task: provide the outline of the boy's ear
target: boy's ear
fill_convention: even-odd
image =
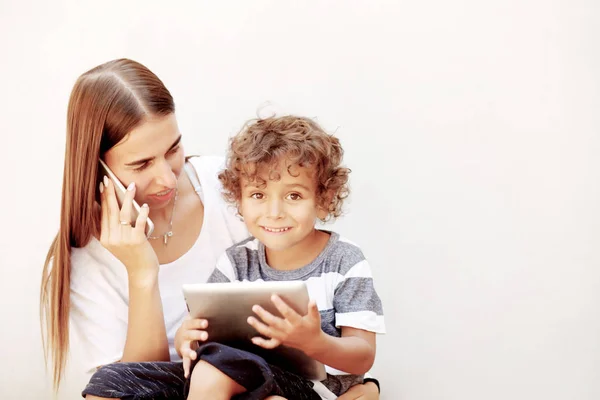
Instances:
[[[321,204],[318,208],[317,216],[320,220],[325,221],[329,215],[330,214],[329,210],[334,194],[332,191],[328,191],[323,195]]]
[[[318,209],[317,216],[321,221],[325,221],[329,214],[329,212],[325,209],[323,207],[319,207]]]

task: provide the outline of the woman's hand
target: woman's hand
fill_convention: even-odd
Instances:
[[[193,319],[188,315],[184,320],[182,324],[178,329],[175,336],[174,343],[176,350],[183,360],[184,373],[184,377],[187,378],[190,372],[191,361],[196,359],[197,355],[196,350],[198,341],[203,341],[207,340],[208,336],[207,332],[200,329],[206,329],[208,325],[208,321],[203,319]]]
[[[118,205],[113,182],[105,176],[100,186],[101,198],[101,227],[100,242],[106,248],[126,266],[129,277],[130,284],[143,285],[156,280],[159,264],[155,253],[145,235],[145,228],[150,208],[145,204],[142,206],[134,227],[130,224],[134,196],[136,191],[135,184],[131,183],[127,189],[122,208],[120,210]]]
[[[379,400],[380,396],[378,388],[376,384],[372,382],[368,382],[363,384],[359,384],[351,387],[348,391],[338,398],[338,400],[353,400],[357,399],[366,400]]]

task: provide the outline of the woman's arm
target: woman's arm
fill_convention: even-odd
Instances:
[[[130,221],[133,200],[136,191],[135,185],[131,185],[126,192],[122,208],[118,206],[113,183],[105,177],[101,188],[101,206],[102,210],[100,242],[124,264],[127,270],[129,291],[128,320],[126,340],[121,361],[168,361],[170,358],[158,281],[158,272],[159,264],[155,253],[145,235],[145,227],[149,212],[149,207],[145,203],[141,208],[134,227],[121,221]]]
[[[150,279],[146,282],[129,282],[129,302],[127,336],[122,358],[122,362],[157,361],[169,361],[170,357],[162,306],[158,285],[158,278]]]

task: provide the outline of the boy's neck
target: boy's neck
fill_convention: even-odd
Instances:
[[[330,234],[326,232],[315,229],[312,234],[307,237],[299,243],[292,247],[287,249],[278,251],[269,249],[265,245],[265,253],[267,264],[272,268],[278,270],[295,270],[303,267],[309,264],[317,258],[325,248],[330,238]]]

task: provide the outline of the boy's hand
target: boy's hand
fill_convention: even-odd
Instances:
[[[321,318],[316,303],[311,300],[308,307],[308,315],[302,316],[297,313],[291,308],[277,295],[272,295],[271,300],[284,318],[277,317],[257,305],[253,306],[252,310],[259,316],[262,322],[253,317],[248,317],[248,323],[253,327],[261,334],[269,338],[268,340],[260,337],[255,337],[251,339],[254,344],[267,349],[272,349],[282,344],[299,349],[308,354],[313,353],[318,346],[319,342],[322,337],[323,333],[321,329]]]
[[[176,333],[174,342],[176,350],[183,359],[184,377],[188,378],[190,371],[191,361],[196,359],[197,356],[196,349],[198,341],[204,341],[208,339],[208,335],[206,331],[200,329],[208,328],[208,321],[203,319],[193,319],[188,315],[184,320],[182,324]]]

